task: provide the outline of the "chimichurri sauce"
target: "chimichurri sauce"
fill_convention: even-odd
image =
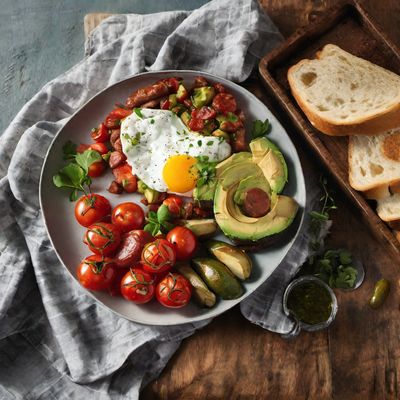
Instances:
[[[313,282],[305,282],[294,287],[290,292],[287,301],[287,306],[296,318],[305,323],[312,325],[318,324],[328,320],[332,311],[332,301],[330,293],[324,287],[317,283]]]

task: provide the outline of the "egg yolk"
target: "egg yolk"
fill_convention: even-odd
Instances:
[[[175,192],[180,193],[184,193],[189,191],[195,188],[198,176],[197,170],[194,166],[196,162],[196,158],[186,155],[177,155],[169,158],[166,162],[164,166],[163,173],[163,178],[169,190]]]

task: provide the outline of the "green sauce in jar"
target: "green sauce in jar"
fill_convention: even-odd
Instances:
[[[328,290],[319,284],[314,282],[305,282],[297,285],[290,291],[287,300],[287,307],[296,318],[305,323],[313,325],[325,322],[328,320],[332,312],[332,299]]]

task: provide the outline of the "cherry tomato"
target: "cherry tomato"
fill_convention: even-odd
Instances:
[[[103,255],[110,255],[116,251],[121,242],[121,234],[117,226],[112,224],[99,222],[92,225],[88,228],[84,236],[84,243],[86,243],[91,251],[96,254]]]
[[[215,110],[213,108],[206,106],[204,106],[199,109],[194,109],[191,114],[191,117],[196,119],[200,119],[204,120],[211,119],[215,118],[217,114]]]
[[[126,192],[131,193],[136,192],[137,190],[137,178],[136,176],[132,174],[132,170],[130,165],[128,163],[124,162],[124,163],[117,167],[113,169],[113,173],[115,178],[115,181],[121,185],[122,185]]]
[[[156,297],[159,302],[163,305],[170,308],[180,308],[186,306],[190,300],[192,291],[191,283],[183,276],[177,273],[169,273],[162,281],[157,284],[156,291]]]
[[[169,270],[175,263],[176,259],[175,249],[173,245],[165,239],[156,239],[155,241],[147,244],[144,248],[142,252],[141,258],[143,265],[143,269],[148,272],[157,274],[162,273]]]
[[[225,114],[229,112],[233,112],[237,109],[237,104],[235,99],[233,95],[229,93],[218,93],[214,98],[212,102],[212,105],[215,110],[219,113]]]
[[[121,282],[121,293],[124,298],[137,304],[141,304],[149,302],[153,298],[155,289],[154,285],[154,281],[152,275],[146,272],[139,268],[131,268],[129,272],[126,273]]]
[[[77,275],[78,279],[82,286],[88,289],[98,291],[109,289],[112,283],[115,276],[115,271],[114,266],[110,258],[105,258],[101,256],[97,255],[92,255],[85,258],[79,265],[77,269]]]
[[[108,130],[104,124],[102,123],[101,123],[98,128],[94,128],[91,133],[91,135],[92,139],[96,142],[103,143],[109,140],[110,135],[109,134]]]
[[[145,221],[145,217],[143,209],[138,205],[132,202],[126,202],[118,205],[113,209],[111,219],[112,217],[112,223],[118,227],[120,231],[124,233],[133,230],[142,229]]]
[[[96,151],[101,155],[108,153],[109,150],[105,144],[106,143],[93,143],[89,145],[87,144],[80,144],[77,148],[77,153],[82,153],[87,150],[90,149]]]
[[[81,226],[87,227],[93,224],[102,220],[111,213],[111,206],[108,200],[104,197],[98,194],[89,194],[81,197],[77,202],[75,206],[75,215],[76,219]]]
[[[183,201],[181,197],[174,195],[172,195],[163,201],[163,205],[167,205],[169,211],[173,216],[178,217],[180,216],[183,203]]]
[[[114,118],[121,119],[119,120],[123,119],[132,114],[132,110],[119,107],[116,108],[110,112],[108,116]]]
[[[198,243],[197,237],[195,235],[189,228],[177,226],[168,232],[167,236],[167,240],[174,245],[176,252],[176,259],[180,261],[189,260],[193,257],[197,249]]]
[[[188,122],[188,127],[193,131],[200,131],[204,129],[204,120],[196,118],[191,118]]]
[[[95,162],[90,165],[88,171],[88,176],[91,177],[97,177],[101,176],[106,169],[106,164],[104,160],[100,160],[102,161]]]

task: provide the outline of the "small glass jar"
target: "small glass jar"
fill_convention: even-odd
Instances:
[[[337,299],[333,291],[325,282],[318,278],[314,276],[310,275],[304,275],[292,281],[287,287],[284,293],[283,298],[283,309],[286,315],[292,319],[295,323],[294,328],[283,337],[291,337],[295,336],[299,334],[301,330],[308,331],[316,331],[327,328],[331,324],[335,318],[338,308]],[[288,299],[291,292],[294,288],[305,284],[310,282],[315,283],[323,287],[329,294],[331,298],[331,310],[330,315],[328,319],[322,322],[314,324],[310,324],[306,322],[302,321],[297,317],[294,314],[288,307]]]

